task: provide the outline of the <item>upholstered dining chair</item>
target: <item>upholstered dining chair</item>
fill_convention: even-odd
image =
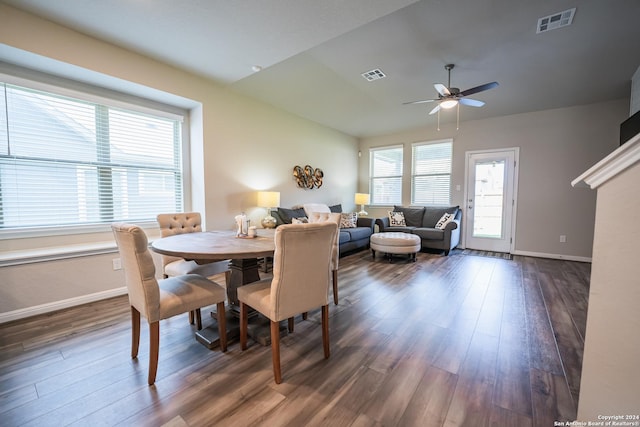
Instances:
[[[193,261],[188,261],[181,258],[162,255],[162,260],[164,277],[173,277],[188,274],[198,274],[205,277],[209,277],[225,272],[225,280],[228,284],[230,271],[229,268],[229,260],[214,262],[200,265]],[[161,237],[166,237],[179,234],[198,232],[202,232],[202,222],[200,212],[188,212],[186,213],[167,213],[157,215],[157,220],[161,233]],[[198,329],[201,330],[201,316],[195,311],[189,313],[189,321],[192,325],[195,319]]]
[[[154,384],[158,365],[159,341],[159,321],[183,313],[195,310],[199,312],[201,307],[217,304],[217,316],[221,351],[227,350],[225,307],[224,305],[226,293],[224,288],[200,275],[190,274],[167,278],[158,281],[155,276],[156,268],[149,250],[147,236],[141,228],[133,224],[113,223],[112,227],[122,262],[132,315],[132,345],[131,354],[132,358],[137,358],[140,336],[140,316],[145,317],[149,323],[150,333],[150,344],[148,385]]]
[[[338,275],[339,253],[339,227],[336,232],[336,237],[333,249],[332,250],[332,276],[333,298],[334,304],[338,305]],[[308,219],[310,223],[321,222],[333,222],[339,226],[341,221],[341,213],[311,212]]]
[[[247,327],[249,306],[270,319],[271,344],[274,379],[277,384],[281,383],[279,322],[285,319],[290,319],[297,314],[321,307],[322,315],[322,331],[324,358],[330,357],[328,296],[331,271],[332,250],[337,233],[337,224],[330,222],[282,225],[275,230],[275,250],[273,258],[273,278],[263,280],[238,288],[238,298],[240,302],[240,338],[242,351],[247,348]]]

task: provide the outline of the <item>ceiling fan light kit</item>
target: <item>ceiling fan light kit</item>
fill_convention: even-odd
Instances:
[[[449,99],[445,100],[440,103],[440,107],[444,109],[449,109],[454,107],[458,104],[458,100],[452,99]]]
[[[488,90],[498,86],[497,82],[488,83],[462,91],[459,88],[451,87],[451,70],[456,66],[453,64],[446,64],[445,67],[448,73],[448,86],[437,83],[433,85],[438,93],[438,98],[408,102],[404,103],[405,105],[410,104],[418,104],[432,102],[439,102],[429,113],[429,116],[438,112],[438,131],[439,129],[439,113],[441,109],[449,109],[458,106],[458,124],[455,128],[459,129],[459,110],[460,104],[475,107],[481,107],[485,104],[483,101],[467,98],[465,96]]]

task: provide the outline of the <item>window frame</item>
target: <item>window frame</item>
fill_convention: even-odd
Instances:
[[[453,162],[453,138],[447,138],[445,139],[416,142],[412,143],[411,151],[412,163],[412,167],[410,179],[411,193],[410,195],[411,205],[418,206],[449,206],[451,203],[451,181]],[[430,173],[416,174],[416,148],[438,144],[445,144],[449,144],[451,153],[448,173],[444,174],[440,172],[436,173]],[[438,176],[446,176],[448,177],[448,197],[446,203],[442,203],[432,204],[420,202],[416,202],[416,193],[415,189],[417,177]]]
[[[388,146],[369,148],[369,181],[370,203],[371,206],[385,207],[384,206],[402,205],[403,193],[404,169],[404,144],[394,145]],[[400,174],[391,176],[376,176],[374,173],[374,153],[382,151],[390,151],[393,150],[400,150],[402,156],[400,162]],[[399,200],[397,201],[385,203],[377,203],[375,200],[375,189],[374,180],[381,178],[398,178],[400,183],[399,194]]]
[[[180,154],[181,186],[181,211],[191,202],[190,153],[190,134],[189,111],[185,108],[156,101],[150,99],[105,88],[30,70],[12,70],[0,69],[0,80],[7,84],[19,86],[60,96],[74,98],[79,100],[102,105],[111,108],[163,118],[181,121],[181,136]],[[23,238],[36,238],[54,236],[110,232],[110,223],[102,222],[81,224],[29,226],[0,229],[0,240]],[[145,227],[156,226],[155,218],[136,222],[140,226]],[[21,75],[27,75],[28,79],[11,73],[21,71]]]

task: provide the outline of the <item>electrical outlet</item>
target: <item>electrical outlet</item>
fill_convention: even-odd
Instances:
[[[565,243],[566,241],[566,235],[560,235],[560,241],[561,243]]]
[[[116,258],[112,260],[113,271],[114,270],[120,270],[122,269],[121,260],[120,258]]]

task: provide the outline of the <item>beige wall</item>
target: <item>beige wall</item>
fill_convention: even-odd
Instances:
[[[640,264],[638,260],[638,242],[640,238],[640,224],[632,215],[640,210],[640,192],[637,187],[640,182],[640,162],[598,187],[597,192],[598,201],[597,207],[587,322],[578,414],[578,419],[584,421],[597,421],[599,415],[638,415],[640,408],[640,371],[637,366],[640,359],[640,318],[638,314],[638,304],[640,300]],[[628,218],[621,227],[611,227],[621,218],[621,213],[629,213]]]
[[[207,228],[232,228],[233,216],[245,210],[256,221],[266,213],[256,207],[255,190],[262,189],[281,191],[281,206],[313,201],[333,204],[341,202],[346,209],[352,209],[357,177],[357,139],[231,92],[214,82],[188,73],[0,4],[0,43],[22,51],[76,66],[102,75],[178,96],[189,101],[192,106],[191,126],[192,188],[192,207],[204,213]],[[116,254],[108,254],[42,263],[0,268],[0,314],[33,306],[57,304],[61,300],[68,300],[123,287],[121,272],[111,270],[111,260]],[[18,251],[28,251],[48,248],[55,251],[58,247],[71,244],[83,245],[114,240],[109,230],[101,233],[26,239],[0,240],[0,255]],[[325,175],[324,186],[315,190],[297,189],[291,173],[293,166],[306,164],[323,169]]]
[[[591,190],[571,188],[570,181],[617,147],[619,123],[628,115],[628,99],[611,102],[507,116],[477,121],[461,122],[459,131],[455,131],[455,124],[441,124],[441,131],[437,131],[435,125],[391,135],[366,138],[360,141],[361,157],[359,163],[359,191],[368,192],[369,162],[369,148],[404,143],[403,205],[410,205],[411,143],[448,138],[453,138],[452,190],[451,203],[464,206],[465,155],[467,151],[514,147],[520,147],[519,181],[515,241],[515,253],[589,260],[591,255],[595,209],[595,194]],[[369,215],[385,216],[390,207],[368,208]],[[559,235],[567,235],[566,243],[559,243]],[[434,122],[436,118],[426,117],[427,121]],[[462,190],[455,191],[458,184]]]

